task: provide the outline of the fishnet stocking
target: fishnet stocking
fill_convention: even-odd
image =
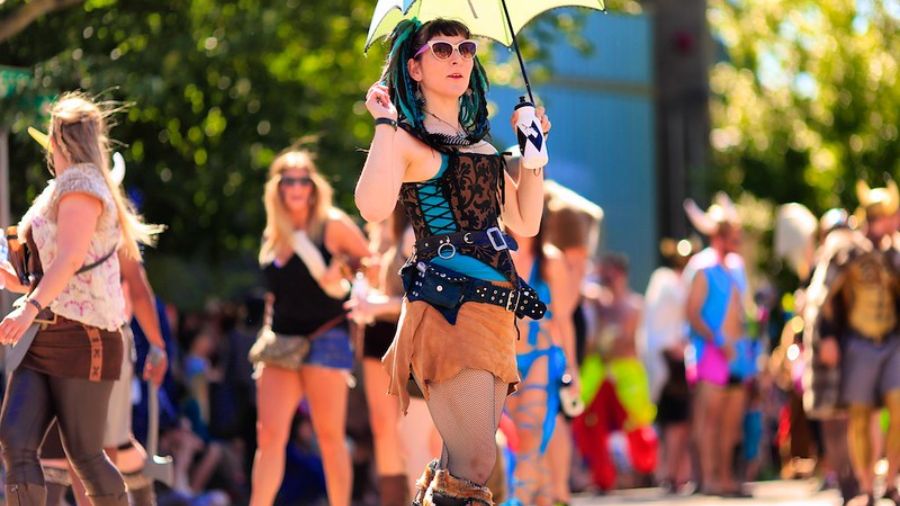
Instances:
[[[449,380],[429,385],[430,395],[427,404],[436,427],[444,442],[440,467],[449,470],[451,475],[483,485],[488,479],[496,462],[496,451],[495,436],[506,397],[507,385],[487,371],[470,369],[465,369]]]

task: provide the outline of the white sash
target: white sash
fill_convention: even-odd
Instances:
[[[322,253],[311,240],[305,230],[294,231],[292,243],[294,251],[306,266],[312,277],[329,297],[340,299],[346,297],[350,289],[350,282],[344,279],[326,285],[321,281],[327,269]]]

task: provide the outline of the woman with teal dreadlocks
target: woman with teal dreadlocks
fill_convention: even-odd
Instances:
[[[381,79],[369,89],[365,105],[375,119],[375,135],[356,189],[356,202],[364,218],[374,223],[387,219],[399,199],[411,221],[416,237],[415,251],[401,272],[406,293],[397,333],[383,360],[391,380],[388,393],[400,396],[404,412],[408,404],[407,386],[419,387],[445,444],[440,459],[430,463],[420,479],[414,505],[492,505],[492,492],[484,486],[496,462],[495,434],[506,398],[519,381],[516,360],[516,317],[540,319],[547,308],[532,289],[517,274],[509,252],[517,248],[514,240],[500,229],[499,222],[526,237],[538,232],[543,204],[543,170],[521,170],[515,180],[505,170],[505,160],[486,139],[489,132],[486,103],[487,77],[476,56],[477,46],[465,24],[440,18],[421,25],[417,20],[401,22],[390,37],[391,50]],[[536,112],[545,133],[551,125],[541,108]]]

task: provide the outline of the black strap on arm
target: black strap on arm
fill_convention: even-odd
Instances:
[[[82,274],[91,270],[99,266],[105,262],[113,256],[117,251],[119,246],[115,246],[106,254],[102,257],[96,261],[90,264],[86,264],[81,267],[75,274],[77,275]]]

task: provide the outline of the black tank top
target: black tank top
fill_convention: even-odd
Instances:
[[[268,291],[274,295],[272,330],[276,333],[290,335],[307,335],[315,331],[325,323],[345,312],[343,306],[344,299],[334,299],[327,295],[313,278],[302,260],[294,253],[284,266],[278,267],[274,263],[266,264],[263,269]],[[332,256],[323,245],[315,244],[322,254],[326,265],[330,263]]]

